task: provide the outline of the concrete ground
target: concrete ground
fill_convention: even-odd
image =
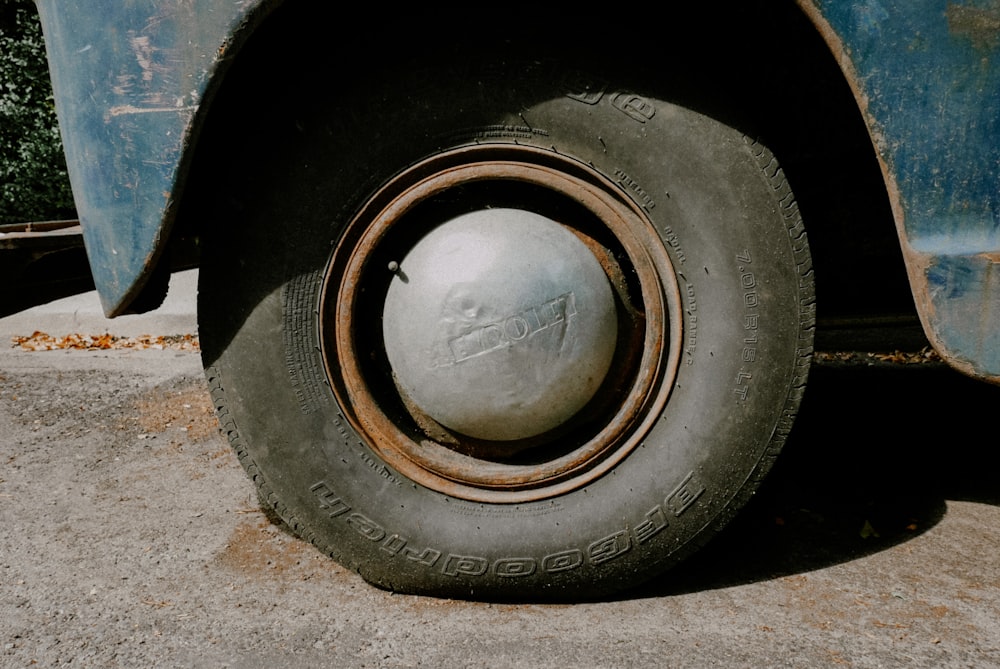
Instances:
[[[565,605],[501,605],[396,595],[374,589],[270,521],[214,420],[197,353],[173,350],[25,351],[0,345],[0,667],[504,667],[1000,667],[1000,452],[992,423],[1000,389],[973,382],[941,366],[817,366],[793,434],[766,485],[731,526],[690,562],[632,592],[604,601]],[[194,329],[194,274],[178,276],[162,312],[109,323],[100,318],[93,294],[0,319],[0,336],[104,330],[120,335],[188,333]]]
[[[0,319],[0,345],[14,336],[27,336],[36,331],[41,331],[53,336],[63,336],[68,333],[96,334],[109,333],[125,337],[131,337],[143,334],[171,335],[197,333],[196,303],[198,270],[189,270],[172,275],[166,299],[158,309],[148,314],[125,316],[113,319],[105,318],[96,292],[90,292],[61,299]]]

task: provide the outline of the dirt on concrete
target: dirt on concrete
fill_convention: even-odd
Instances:
[[[273,522],[258,506],[255,492],[217,428],[196,353],[168,350],[45,351],[0,350],[0,667],[23,667],[570,667],[668,666],[673,667],[1000,667],[1000,491],[997,440],[990,424],[1000,389],[974,384],[943,369],[898,377],[861,369],[817,371],[793,437],[767,485],[732,527],[689,563],[638,590],[612,600],[571,605],[501,605],[396,595],[373,588]]]

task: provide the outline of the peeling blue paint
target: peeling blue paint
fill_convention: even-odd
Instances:
[[[969,373],[1000,380],[1000,279],[990,258],[1000,251],[1000,0],[975,0],[945,3],[935,0],[845,2],[841,0],[813,0],[816,7],[840,41],[853,70],[872,135],[896,195],[897,212],[917,304],[932,341],[945,357]]]
[[[38,6],[46,42],[57,109],[74,195],[95,280],[106,313],[110,316],[121,312],[142,286],[164,245],[175,214],[174,196],[186,159],[190,134],[202,100],[232,36],[259,2],[219,2],[215,0],[127,0],[108,4],[71,0],[38,0]]]

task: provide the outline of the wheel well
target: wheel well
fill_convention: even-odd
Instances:
[[[482,9],[444,17],[388,19],[373,15],[348,25],[319,3],[286,3],[271,15],[244,47],[218,93],[203,130],[178,218],[175,247],[196,248],[200,229],[231,209],[226,193],[241,186],[225,179],[235,144],[255,141],[266,133],[280,132],[268,124],[268,108],[309,94],[330,94],[345,78],[357,82],[405,60],[411,50],[443,50],[460,63],[464,48],[490,48],[500,60],[525,50],[565,55],[591,63],[624,84],[700,110],[764,142],[778,158],[797,197],[812,248],[817,294],[820,348],[825,334],[866,323],[915,325],[917,321],[885,187],[868,131],[852,94],[834,58],[807,17],[794,4],[757,0],[720,9],[672,8],[656,27],[633,16],[594,19],[583,31],[567,29],[556,15],[537,13],[515,27],[496,28],[495,15]]]

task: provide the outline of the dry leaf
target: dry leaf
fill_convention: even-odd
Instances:
[[[199,339],[194,335],[140,335],[136,337],[121,337],[107,333],[95,335],[85,335],[73,333],[60,337],[55,337],[43,332],[35,331],[31,336],[16,336],[12,338],[13,345],[27,351],[66,350],[142,349],[200,351]]]

